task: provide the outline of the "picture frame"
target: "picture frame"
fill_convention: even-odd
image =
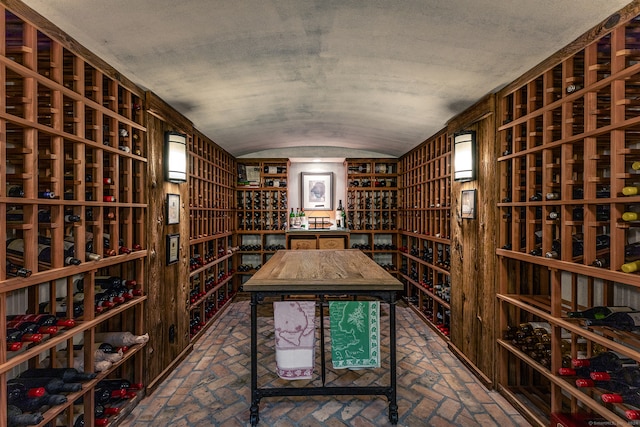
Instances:
[[[333,172],[312,173],[308,172],[301,172],[301,207],[307,211],[328,211],[333,210]]]
[[[177,224],[181,223],[180,222],[180,194],[167,194],[166,203],[166,209],[167,225]]]
[[[180,246],[180,234],[168,234],[166,237],[166,265],[170,265],[178,262],[179,258]]]
[[[472,190],[462,190],[461,195],[461,219],[476,219],[476,190],[474,189]]]

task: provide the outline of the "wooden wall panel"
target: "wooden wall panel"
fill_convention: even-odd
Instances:
[[[185,205],[188,201],[188,185],[164,182],[164,132],[170,130],[192,134],[192,129],[185,129],[185,121],[175,126],[163,120],[162,111],[157,109],[147,116],[149,145],[149,218],[148,239],[151,252],[149,260],[147,316],[147,325],[150,336],[149,344],[147,348],[147,382],[151,391],[164,378],[191,348],[189,336],[189,318],[187,306],[188,296],[188,271],[189,218]],[[179,194],[181,206],[180,223],[175,225],[166,225],[166,193]],[[178,263],[166,266],[166,235],[180,233],[180,255]],[[147,103],[155,97],[151,94],[147,94]],[[169,339],[172,327],[175,332],[173,339]],[[161,105],[156,99],[151,105]],[[169,117],[176,113],[167,111]]]
[[[496,259],[495,254],[498,228],[496,212],[497,178],[495,136],[495,97],[491,95],[481,100],[475,105],[448,123],[447,132],[452,138],[454,133],[464,130],[475,130],[477,139],[477,180],[469,182],[453,182],[452,188],[451,299],[451,348],[490,386],[494,380],[495,361],[496,291]],[[460,204],[461,190],[476,189],[476,219],[460,219]]]

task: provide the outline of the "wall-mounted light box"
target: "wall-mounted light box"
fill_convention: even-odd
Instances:
[[[167,131],[165,135],[165,180],[169,182],[178,183],[187,182],[187,140],[186,135],[177,132]]]
[[[459,181],[473,181],[476,177],[475,157],[476,145],[476,131],[463,131],[454,134],[453,161],[454,166],[453,170],[454,176],[454,180]]]

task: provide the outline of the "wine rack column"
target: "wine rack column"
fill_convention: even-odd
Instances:
[[[450,302],[451,298],[450,263],[451,157],[451,144],[445,132],[440,132],[405,155],[401,158],[402,202],[399,251],[401,260],[400,269],[400,279],[404,282],[407,302],[423,319],[447,340],[450,334],[451,314]]]
[[[289,225],[290,218],[288,209],[288,174],[290,163],[288,159],[239,159],[236,180],[236,239],[235,247],[239,250],[235,258],[236,286],[240,286],[254,274],[277,250],[285,249],[286,241],[285,233]]]
[[[34,368],[45,366],[55,368],[74,367],[96,374],[79,390],[67,393],[54,404],[43,407],[23,408],[44,424],[57,421],[70,426],[81,414],[90,425],[98,422],[97,408],[102,402],[114,410],[106,421],[116,426],[144,395],[143,389],[131,390],[124,400],[101,402],[95,397],[106,386],[103,380],[119,378],[134,384],[143,383],[144,376],[142,352],[144,340],[113,353],[108,361],[101,359],[95,351],[104,331],[144,336],[144,305],[146,300],[147,226],[147,195],[144,189],[147,181],[146,128],[139,107],[142,92],[123,78],[116,80],[112,69],[95,57],[85,58],[35,26],[27,9],[20,10],[28,19],[2,7],[0,77],[5,92],[0,105],[0,159],[4,166],[0,175],[0,214],[4,220],[0,235],[5,241],[0,252],[6,260],[0,267],[0,337],[5,344],[0,353],[0,386],[4,389],[0,403],[0,426],[6,425],[9,406],[27,404],[27,399],[7,402],[7,385]],[[127,130],[118,140],[107,127]],[[102,342],[102,349],[123,345]]]
[[[398,269],[397,247],[399,214],[398,191],[398,160],[382,158],[380,159],[347,159],[345,163],[347,171],[347,199],[345,204],[347,223],[346,225],[350,232],[351,247],[363,250],[368,255],[389,272],[397,273]]]
[[[236,251],[232,240],[233,224],[234,188],[236,165],[232,156],[203,135],[196,132],[190,142],[189,151],[190,168],[189,175],[189,219],[190,235],[189,246],[190,254],[189,279],[190,287],[187,304],[189,311],[189,333],[192,341],[196,340],[231,301],[237,291],[233,281],[234,271],[232,254]]]
[[[640,84],[640,70],[635,53],[640,45],[640,21],[636,17],[589,42],[581,49],[530,80],[510,86],[499,95],[500,123],[498,138],[502,152],[499,162],[501,174],[501,196],[500,269],[500,325],[503,335],[500,340],[499,381],[502,391],[534,422],[542,425],[561,417],[625,425],[631,423],[634,405],[607,403],[602,395],[614,392],[612,383],[598,383],[586,388],[580,372],[567,376],[578,363],[573,360],[601,356],[611,350],[635,363],[640,362],[640,344],[635,333],[625,330],[615,316],[597,320],[575,318],[592,307],[627,306],[640,311],[639,281],[635,268],[635,248],[639,239],[636,218],[638,176],[634,164],[637,158],[639,120],[635,103],[637,88]],[[521,112],[517,105],[527,105]],[[536,327],[538,335],[530,335]]]

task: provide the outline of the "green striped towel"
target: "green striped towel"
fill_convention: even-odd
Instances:
[[[379,332],[380,310],[379,301],[329,301],[332,355],[333,368],[372,368],[380,367],[380,337]]]

